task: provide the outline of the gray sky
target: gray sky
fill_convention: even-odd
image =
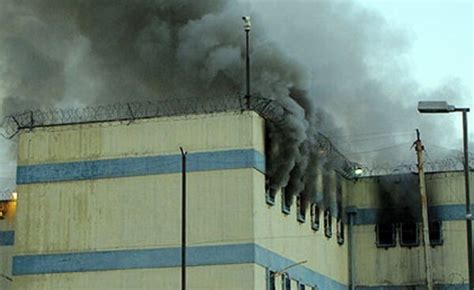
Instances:
[[[471,112],[469,116],[469,138],[472,145],[474,136],[474,100],[473,96],[474,72],[474,59],[473,55],[474,41],[474,0],[456,0],[450,1],[426,0],[356,0],[354,2],[381,15],[389,25],[403,31],[410,39],[410,45],[406,51],[405,59],[410,68],[409,72],[422,88],[433,89],[445,82],[458,81],[465,90],[463,102],[455,105],[471,107]],[[460,118],[456,116],[445,116],[439,116],[452,123],[461,130]],[[429,136],[423,141],[430,147],[436,146],[436,141]],[[459,143],[458,150],[462,148]]]
[[[473,16],[474,12],[474,2],[470,0],[441,1],[433,0],[356,0],[355,2],[380,13],[388,23],[401,29],[410,35],[412,43],[407,58],[411,66],[413,75],[420,84],[427,87],[435,87],[444,80],[458,77],[471,95],[471,100],[466,100],[466,105],[472,105],[473,72],[474,62],[473,56],[474,28]]]

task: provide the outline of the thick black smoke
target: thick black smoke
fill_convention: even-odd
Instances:
[[[322,131],[337,141],[337,137],[348,133],[411,130],[420,121],[415,114],[416,101],[423,95],[405,72],[376,70],[380,68],[397,68],[396,61],[408,43],[402,34],[391,31],[381,19],[351,4],[328,1],[280,2],[262,2],[251,6],[228,0],[202,0],[196,1],[172,0],[85,0],[75,1],[53,0],[3,0],[0,4],[0,98],[3,115],[31,108],[44,108],[177,98],[192,98],[197,104],[209,98],[233,95],[243,90],[244,33],[241,16],[250,14],[253,20],[252,33],[252,94],[276,100],[283,107],[281,123],[268,125],[269,137],[268,173],[273,191],[285,187],[291,195],[302,194],[305,199],[325,200],[317,195],[316,167],[324,161],[317,149],[317,132]],[[447,86],[448,97],[456,93],[457,86]],[[361,150],[366,145],[348,149]],[[425,127],[432,124],[431,120],[426,120]]]
[[[0,46],[3,71],[0,76],[4,81],[1,97],[3,115],[26,109],[79,104],[108,103],[190,97],[197,103],[218,96],[237,95],[242,87],[244,41],[241,17],[244,13],[242,6],[231,1],[107,1],[64,1],[52,0],[30,1],[13,1],[7,0],[2,3]],[[252,75],[253,93],[275,100],[284,107],[284,116],[278,126],[269,125],[270,142],[272,149],[269,158],[269,172],[272,188],[279,189],[288,185],[290,194],[301,193],[308,182],[304,177],[310,162],[309,156],[314,156],[316,114],[315,103],[303,92],[288,93],[290,88],[303,86],[308,81],[305,71],[283,54],[279,47],[269,42],[257,20],[252,31]]]
[[[398,174],[396,175],[385,176],[379,177],[380,189],[380,197],[378,200],[379,203],[377,208],[381,209],[377,217],[377,221],[382,224],[399,223],[404,223],[416,221],[419,221],[421,214],[418,175],[412,174]]]

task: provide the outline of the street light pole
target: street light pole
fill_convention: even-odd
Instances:
[[[182,290],[186,290],[186,161],[187,153],[181,146],[180,148],[182,160],[182,211],[181,209],[182,217],[181,221],[182,223],[182,235],[181,256],[181,282]]]
[[[249,35],[251,28],[250,16],[243,16],[242,18],[244,22],[244,27],[246,35],[246,93],[245,97],[246,101],[246,108],[250,110],[250,56],[249,47],[250,47],[249,40]]]
[[[471,110],[468,108],[456,108],[455,106],[451,105],[444,101],[423,101],[418,103],[418,111],[421,113],[441,113],[462,112],[463,124],[463,158],[464,162],[463,162],[465,185],[465,192],[466,228],[467,240],[468,262],[469,284],[469,290],[474,290],[474,279],[473,256],[472,224],[472,216],[470,196],[470,178],[468,154],[468,136],[467,113]]]
[[[470,197],[470,184],[468,152],[468,136],[467,129],[468,131],[467,118],[467,112],[469,112],[469,107],[464,109],[456,109],[456,111],[461,111],[463,120],[463,136],[464,158],[464,165],[465,187],[466,211],[466,228],[467,232],[468,254],[469,276],[469,289],[472,290],[474,289],[474,271],[473,267],[472,236],[472,217]]]

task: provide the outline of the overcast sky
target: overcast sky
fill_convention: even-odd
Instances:
[[[433,0],[356,0],[355,2],[379,12],[390,24],[403,30],[410,35],[412,41],[408,56],[414,77],[418,80],[421,85],[428,87],[434,87],[448,79],[459,78],[468,91],[467,95],[470,96],[463,105],[473,107],[472,92],[474,80],[473,70],[474,64],[473,52],[474,32],[474,2],[470,0],[441,1]]]

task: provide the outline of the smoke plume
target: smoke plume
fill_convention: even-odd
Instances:
[[[100,1],[94,0],[71,1],[55,0],[3,0],[0,5],[0,101],[3,116],[20,110],[152,100],[166,100],[172,98],[190,98],[198,103],[214,97],[234,95],[242,91],[244,80],[244,34],[240,16],[250,14],[253,21],[251,34],[252,94],[271,99],[283,106],[282,122],[268,125],[268,173],[272,191],[284,188],[292,195],[301,194],[304,200],[325,200],[317,195],[316,168],[324,159],[317,150],[317,132],[321,131],[350,153],[349,157],[362,162],[396,159],[396,153],[390,156],[363,156],[356,152],[366,149],[367,143],[344,142],[341,136],[362,134],[368,132],[413,131],[415,124],[432,132],[433,119],[418,119],[415,110],[418,99],[435,97],[439,100],[441,91],[449,101],[460,94],[461,86],[455,82],[447,84],[435,92],[423,92],[398,63],[409,42],[403,33],[393,30],[378,16],[359,8],[350,2],[341,3],[329,1],[279,2],[258,2],[248,5],[233,1],[133,0]],[[390,137],[383,141],[395,143],[400,140]],[[442,141],[449,145],[449,137],[445,134]]]

